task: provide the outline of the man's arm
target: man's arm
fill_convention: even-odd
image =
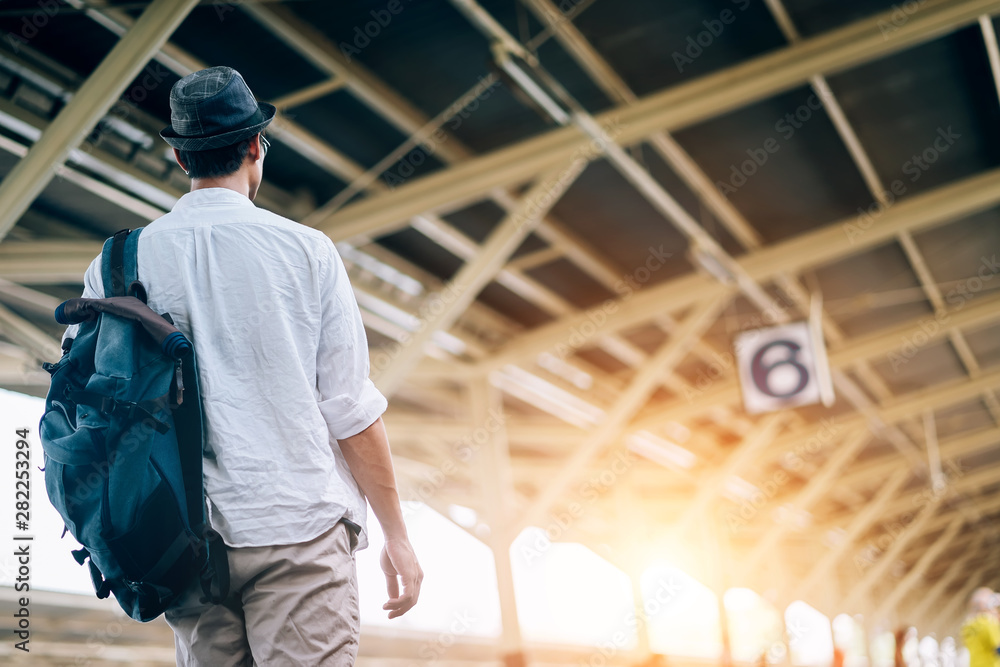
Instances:
[[[395,482],[387,435],[381,417],[366,429],[355,435],[338,441],[345,459],[354,477],[369,503],[382,528],[385,538],[385,545],[380,556],[380,564],[387,580],[387,590],[390,598],[382,607],[389,612],[389,618],[394,618],[402,615],[416,604],[423,575],[407,535]],[[403,590],[400,595],[400,582]]]
[[[331,436],[339,442],[341,451],[361,491],[365,495],[382,527],[387,541],[379,560],[386,577],[389,600],[383,607],[392,619],[408,611],[416,602],[423,575],[408,539],[397,494],[387,436],[380,416],[388,403],[369,378],[369,356],[364,325],[345,269],[331,240],[325,237],[316,251],[317,258],[327,253],[319,274],[322,303],[322,325],[317,353],[317,386],[320,396],[319,406],[328,425]]]

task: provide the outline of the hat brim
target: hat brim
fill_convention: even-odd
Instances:
[[[263,120],[248,126],[238,128],[214,135],[197,137],[178,135],[170,125],[159,132],[162,139],[175,149],[186,151],[198,151],[215,149],[235,144],[260,132],[273,120],[276,113],[276,107],[268,103],[259,102],[258,107]]]

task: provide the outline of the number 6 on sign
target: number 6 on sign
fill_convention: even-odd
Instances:
[[[829,387],[829,374],[822,339],[814,334],[814,330],[806,321],[741,333],[734,341],[745,410],[752,414],[774,411],[822,401],[827,404],[831,403],[832,393]]]

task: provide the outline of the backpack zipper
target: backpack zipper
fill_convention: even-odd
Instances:
[[[183,391],[184,389],[183,382],[182,361],[178,359],[175,363],[175,374],[176,396],[176,405],[179,406],[183,403]]]

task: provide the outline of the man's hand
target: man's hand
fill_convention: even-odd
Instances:
[[[387,591],[390,599],[383,605],[383,609],[388,610],[390,619],[403,615],[416,604],[423,574],[409,541],[405,539],[388,539],[380,555],[380,566],[386,577]],[[400,592],[400,581],[402,586],[402,596]]]
[[[383,609],[388,610],[390,619],[403,615],[416,604],[423,575],[408,538],[396,487],[387,437],[382,419],[379,418],[363,431],[353,436],[339,440],[341,450],[359,487],[364,494],[381,526],[385,537],[385,546],[380,555],[380,566],[386,577],[387,589],[390,599],[383,605]]]

